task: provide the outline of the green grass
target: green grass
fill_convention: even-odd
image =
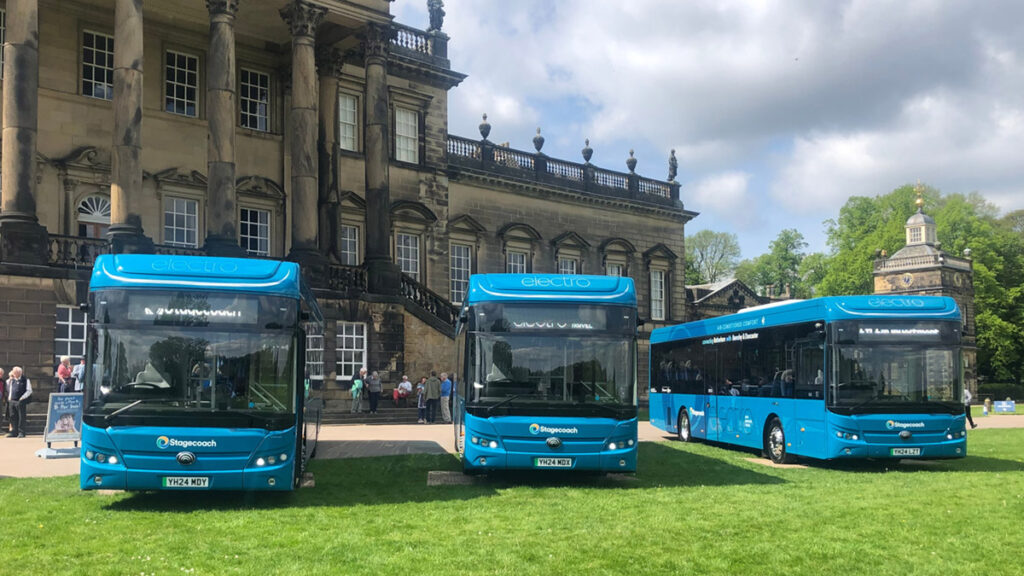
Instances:
[[[425,487],[427,471],[458,468],[452,456],[411,456],[313,462],[317,486],[291,494],[234,494],[160,493],[104,495],[77,491],[77,477],[41,479],[0,479],[0,502],[5,530],[0,546],[1,564],[13,574],[449,574],[790,574],[1020,574],[1024,560],[1024,429],[991,429],[970,432],[968,459],[907,464],[865,463],[780,469],[749,461],[755,454],[703,444],[641,443],[640,471],[634,480],[512,476],[465,486]]]

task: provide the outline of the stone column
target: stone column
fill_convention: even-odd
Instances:
[[[237,230],[238,213],[235,184],[235,128],[238,118],[236,109],[235,18],[240,0],[206,0],[210,18],[210,41],[207,66],[206,99],[208,122],[208,149],[207,236],[205,242],[207,254],[218,256],[240,256],[245,253],[238,243]]]
[[[366,213],[366,259],[368,286],[370,293],[387,294],[397,294],[400,289],[400,273],[390,256],[391,223],[390,212],[389,167],[390,138],[389,123],[389,100],[387,82],[387,63],[390,40],[390,27],[369,24],[366,31],[365,50],[366,101],[365,106],[365,184],[367,208]]]
[[[109,229],[112,250],[116,252],[152,252],[153,242],[144,235],[141,216],[141,201],[143,174],[141,162],[142,107],[143,93],[143,16],[141,0],[115,0],[115,21],[113,89],[113,121],[111,204],[111,225]]]
[[[49,245],[47,230],[39,224],[36,212],[37,190],[36,142],[37,138],[39,64],[38,55],[38,0],[8,0],[6,7],[6,43],[4,47],[2,139],[2,198],[0,202],[0,257],[5,262],[44,264],[48,261]]]
[[[319,226],[318,244],[320,253],[327,256],[333,261],[339,261],[338,231],[340,214],[338,208],[338,174],[337,117],[338,81],[343,64],[341,51],[329,46],[317,48],[317,68],[319,75],[318,170],[318,204]]]
[[[317,266],[323,262],[323,256],[318,252],[317,237],[318,218],[317,213],[318,190],[317,125],[317,101],[318,97],[314,50],[316,28],[326,13],[326,8],[301,0],[295,0],[280,10],[281,16],[290,27],[292,36],[292,87],[291,108],[289,112],[289,127],[291,139],[292,244],[289,259]]]

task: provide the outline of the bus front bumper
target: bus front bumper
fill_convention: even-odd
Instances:
[[[831,452],[831,457],[836,459],[859,458],[892,459],[933,459],[962,458],[967,456],[967,448],[966,437],[942,442],[907,445],[888,443],[882,444],[837,440],[833,441]]]
[[[81,460],[80,487],[84,490],[108,489],[113,490],[194,490],[254,490],[287,491],[292,489],[293,465],[292,461],[274,466],[251,467],[240,470],[207,470],[183,472],[179,471],[135,470],[129,471],[122,465],[103,464],[88,460],[83,456]]]
[[[627,449],[610,450],[594,453],[554,453],[541,444],[536,452],[512,452],[499,449],[483,448],[469,444],[464,455],[464,466],[466,470],[485,472],[491,470],[557,470],[612,472],[635,472],[637,464],[637,451],[635,445]]]

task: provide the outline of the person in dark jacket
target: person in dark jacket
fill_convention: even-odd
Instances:
[[[436,371],[431,371],[431,375],[427,380],[425,386],[425,392],[427,406],[426,415],[427,423],[434,423],[436,419],[441,393],[441,381],[438,379]]]
[[[366,380],[366,385],[369,396],[369,414],[376,414],[378,405],[382,390],[382,386],[378,371],[374,370]]]
[[[12,427],[11,432],[6,435],[9,437],[25,437],[24,433],[27,406],[33,393],[30,380],[24,376],[21,366],[14,366],[11,371],[11,378],[8,383],[7,397],[11,407],[11,415]]]

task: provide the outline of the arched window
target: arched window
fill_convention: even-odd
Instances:
[[[111,204],[107,197],[94,195],[83,198],[78,205],[77,209],[78,229],[78,235],[91,238],[105,238],[110,224]]]

